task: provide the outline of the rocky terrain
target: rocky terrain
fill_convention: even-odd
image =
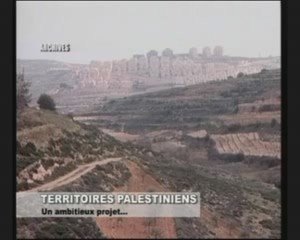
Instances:
[[[143,184],[147,185],[148,179],[143,171],[135,162],[141,162],[141,159],[152,161],[159,159],[160,155],[145,147],[122,143],[92,126],[88,126],[75,121],[71,118],[51,111],[28,108],[18,114],[17,119],[17,191],[78,191],[87,192],[136,191],[134,184],[140,182],[142,175],[146,180]],[[47,239],[56,238],[69,239],[96,238],[105,238],[112,234],[106,224],[110,223],[87,218],[41,218],[17,218],[17,238],[30,238]],[[140,219],[140,225],[148,231],[142,231],[136,236],[145,237],[150,236],[160,224],[170,225],[170,232],[160,232],[161,236],[176,236],[172,220],[162,219],[153,224],[153,229],[149,232],[150,228],[145,226],[146,219]],[[164,188],[149,175],[150,182],[148,187],[164,189]],[[132,221],[136,222],[136,218],[125,223],[124,229],[128,228]],[[131,177],[135,172],[139,172],[138,176]],[[121,232],[117,234],[125,234]],[[128,232],[127,234],[135,234]]]
[[[281,161],[280,138],[280,70],[264,70],[259,73],[246,75],[221,81],[214,81],[193,86],[121,98],[111,101],[96,109],[92,113],[74,118],[86,123],[97,126],[121,141],[149,147],[154,151],[162,154],[164,158],[154,161],[144,161],[145,170],[159,178],[168,188],[177,191],[200,191],[202,200],[201,215],[200,219],[175,219],[177,237],[184,238],[192,237],[215,238],[254,238],[258,237],[269,238],[280,238],[280,216],[281,210],[280,203]]]
[[[31,238],[50,239],[55,237],[64,239],[99,238],[250,238],[280,238],[281,231],[280,175],[281,167],[280,144],[280,70],[264,70],[259,73],[246,75],[221,81],[212,81],[195,85],[108,100],[102,105],[92,108],[89,113],[78,115],[72,118],[62,114],[29,108],[17,117],[17,191],[43,190],[60,191],[157,191],[193,191],[201,193],[201,218],[149,219],[92,219],[86,218],[58,219],[54,218],[36,219],[17,219],[17,238]],[[218,152],[218,140],[222,149],[227,153]],[[276,153],[276,157],[271,156],[267,153]]]
[[[91,171],[97,164],[101,165],[107,163],[120,160],[129,156],[139,156],[151,151],[139,146],[134,146],[122,143],[109,135],[102,132],[95,127],[82,124],[73,120],[69,117],[47,110],[38,110],[29,108],[20,113],[17,119],[17,162],[16,166],[17,178],[17,190],[19,191],[39,189],[42,184],[43,188],[47,182],[52,182],[60,177],[67,177],[67,174],[75,171],[81,174]]]

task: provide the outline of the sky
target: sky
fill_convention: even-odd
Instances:
[[[17,1],[17,59],[51,59],[75,63],[88,63],[93,60],[106,61],[128,58],[135,54],[145,54],[152,49],[156,50],[160,53],[164,48],[171,48],[174,53],[187,53],[191,47],[196,47],[200,53],[203,47],[209,46],[213,49],[217,44],[223,46],[225,55],[251,57],[280,56],[280,37],[281,33],[280,14],[280,1],[274,1],[219,1],[206,2],[202,1],[171,1],[161,2],[147,1],[141,2],[119,1],[78,1],[74,2],[70,1],[41,2],[35,1]],[[67,53],[40,53],[41,45],[48,44],[71,44],[71,51]]]

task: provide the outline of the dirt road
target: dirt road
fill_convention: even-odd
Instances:
[[[149,238],[167,238],[172,239],[176,238],[176,230],[175,223],[173,218],[165,217],[160,218],[97,218],[96,221],[99,227],[106,237],[111,238],[116,238],[118,239],[123,238],[127,239],[132,238],[142,239]],[[113,189],[117,192],[148,192],[152,191],[161,192],[169,192],[169,190],[164,188],[159,182],[135,163],[131,161],[124,161],[131,173],[131,176],[125,186]]]
[[[28,190],[28,192],[45,191],[50,191],[50,190],[67,184],[72,182],[90,171],[96,167],[96,165],[103,165],[112,162],[120,161],[122,159],[120,158],[109,158],[99,161],[91,162],[91,163],[78,166],[78,168],[67,174],[58,178],[53,181],[44,184],[35,188]]]

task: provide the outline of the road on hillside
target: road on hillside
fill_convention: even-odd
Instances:
[[[108,159],[101,160],[78,166],[78,168],[77,168],[71,172],[58,178],[53,181],[44,184],[26,191],[27,192],[47,191],[49,191],[53,189],[67,184],[72,182],[93,169],[98,165],[104,165],[108,163],[113,162],[119,161],[122,159],[120,158],[106,158]]]

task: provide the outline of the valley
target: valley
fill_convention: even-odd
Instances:
[[[281,94],[280,87],[281,75],[280,70],[276,69],[241,76],[220,81],[212,81],[181,87],[120,97],[93,105],[89,111],[69,116],[44,110],[29,108],[19,115],[17,121],[17,191],[80,191],[84,192],[109,191],[156,191],[201,192],[201,218],[160,218],[155,219],[139,218],[60,219],[46,218],[42,220],[34,219],[18,219],[18,236],[41,237],[82,238],[81,231],[91,238],[200,238],[280,238],[281,194],[281,161],[287,161],[281,158]]]

